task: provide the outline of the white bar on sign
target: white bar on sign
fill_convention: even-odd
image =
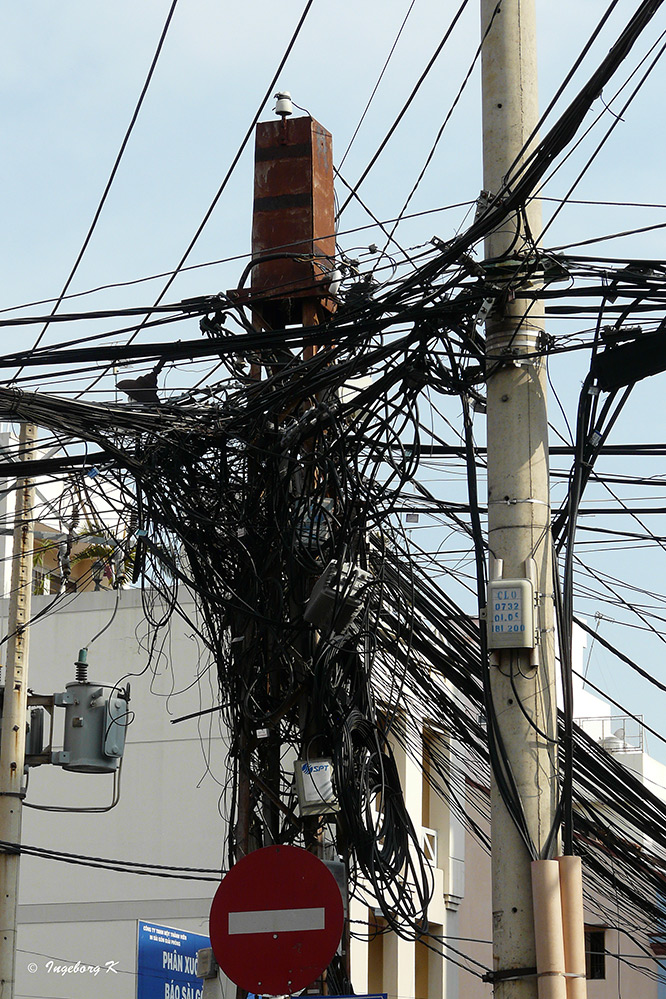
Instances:
[[[228,931],[229,935],[260,933],[268,933],[325,929],[325,910],[323,906],[315,908],[287,909],[230,912],[228,918]]]

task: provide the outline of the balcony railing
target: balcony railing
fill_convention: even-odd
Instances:
[[[643,715],[634,716],[618,715],[616,716],[588,717],[576,719],[576,723],[593,739],[610,753],[638,753],[644,751],[644,736]]]

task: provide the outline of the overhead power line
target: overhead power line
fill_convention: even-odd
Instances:
[[[163,29],[146,78],[126,132],[88,231],[63,288],[55,302],[50,317],[44,321],[44,325],[33,345],[33,350],[38,347],[47,331],[72,282],[87,249],[106,202],[125,151],[137,120],[151,82],[177,5],[178,0],[172,0]],[[16,377],[21,374],[22,368],[16,372]]]

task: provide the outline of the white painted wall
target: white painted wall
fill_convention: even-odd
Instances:
[[[201,643],[177,615],[159,639],[151,667],[147,666],[150,629],[146,623],[139,590],[84,592],[54,600],[52,596],[34,597],[30,645],[29,686],[38,694],[53,694],[74,679],[79,648],[88,645],[89,680],[112,684],[131,683],[134,720],[128,732],[119,805],[108,814],[24,810],[23,843],[83,855],[156,864],[217,868],[223,865],[224,807],[221,797],[226,777],[227,746],[216,714],[172,725],[169,720],[216,703],[216,674],[201,657]],[[16,995],[61,999],[134,999],[136,987],[136,927],[139,919],[206,934],[210,904],[217,883],[146,877],[24,857],[21,872]],[[27,802],[62,807],[102,806],[112,800],[112,776],[70,774],[52,765],[31,769]],[[385,939],[385,989],[395,996],[411,999],[415,991],[415,944],[390,937]],[[398,761],[415,826],[421,827],[422,776],[417,765],[398,749]],[[429,990],[435,998],[456,999],[458,975],[446,976],[444,965],[429,961]],[[444,904],[444,876],[440,869],[434,910],[443,932],[458,936],[457,913]],[[451,844],[462,858],[463,845],[455,822],[444,808],[447,820],[439,831],[445,854]],[[367,987],[367,948],[360,944],[352,948],[356,989]],[[76,964],[101,968],[97,974],[85,971],[57,974],[55,967]],[[0,601],[0,626],[6,627],[7,601]],[[191,599],[180,594],[188,614],[196,613]],[[56,708],[57,731],[61,733],[64,711]],[[233,987],[223,980],[223,995],[235,995]],[[152,613],[159,618],[164,609],[157,605]],[[117,962],[109,972],[106,962]]]
[[[201,644],[176,615],[169,630],[160,639],[152,666],[148,667],[147,631],[138,590],[120,592],[117,612],[107,631],[89,647],[90,679],[102,683],[131,682],[134,720],[128,732],[119,805],[111,812],[99,814],[61,813],[24,809],[23,843],[79,854],[149,863],[220,869],[224,828],[218,805],[225,778],[226,747],[216,714],[171,726],[170,719],[215,704],[216,675],[200,657]],[[17,996],[116,999],[134,999],[136,988],[136,922],[140,919],[207,934],[207,917],[217,882],[175,880],[99,870],[25,856],[21,864]],[[36,693],[54,693],[74,678],[74,665],[80,646],[86,645],[113,617],[118,592],[107,591],[66,597],[31,627],[29,685]],[[27,803],[82,807],[100,806],[111,801],[112,776],[71,774],[51,765],[31,770]],[[100,965],[102,972],[60,975],[48,970],[48,961]],[[33,615],[52,604],[52,596],[33,598]],[[117,974],[104,970],[106,961],[118,961]],[[193,614],[192,602],[182,593],[180,599]],[[6,628],[6,602],[0,606]],[[55,711],[62,727],[63,708]]]

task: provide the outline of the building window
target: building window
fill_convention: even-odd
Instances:
[[[33,566],[33,595],[47,595],[58,592],[58,581],[48,568],[41,566]]]
[[[605,940],[605,929],[597,927],[585,927],[585,936],[586,978],[594,980],[605,979],[606,975],[605,970],[605,957],[606,953]]]

